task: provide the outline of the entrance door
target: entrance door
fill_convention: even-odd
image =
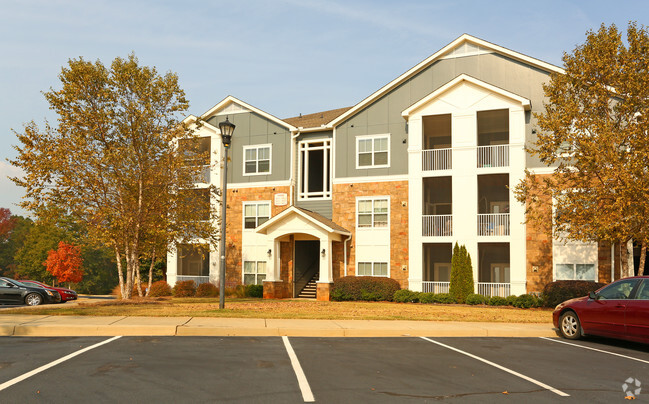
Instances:
[[[295,246],[294,285],[293,296],[296,297],[319,270],[319,261],[320,263],[319,248],[320,244],[319,240],[295,240]]]

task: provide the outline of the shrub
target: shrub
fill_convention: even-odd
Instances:
[[[438,293],[440,294],[435,294],[433,297],[434,303],[449,304],[453,304],[457,302],[455,298],[453,297],[448,293]]]
[[[121,291],[119,284],[115,286],[111,292],[111,295],[113,295],[120,299],[122,298]],[[134,283],[132,290],[132,294],[130,295],[134,298],[139,296],[137,289],[137,285],[135,284]],[[143,297],[146,293],[146,284],[142,282],[141,287],[143,293]]]
[[[506,298],[507,305],[512,306],[514,306],[518,298],[518,297],[514,295],[511,295]]]
[[[359,277],[353,276],[348,276],[337,279],[334,283],[331,294],[331,299],[335,301],[351,301],[358,300],[381,301],[392,301],[396,291],[400,289],[399,283],[394,279],[379,277],[371,277],[363,276]]]
[[[420,292],[416,292],[405,289],[396,291],[393,297],[393,301],[401,303],[415,303],[420,302]]]
[[[451,266],[451,274],[449,294],[454,298],[455,302],[460,303],[464,303],[468,295],[474,292],[473,272],[470,255],[463,244],[460,248],[456,241],[453,251]]]
[[[245,295],[248,297],[259,298],[263,298],[263,285],[247,285],[245,289]]]
[[[163,280],[153,282],[149,291],[149,296],[151,297],[172,296],[172,290],[169,284]]]
[[[508,302],[507,298],[502,297],[498,296],[493,296],[488,300],[488,304],[492,306],[507,306]]]
[[[214,284],[207,282],[209,283],[201,283],[196,289],[196,297],[218,297],[219,295],[219,290]]]
[[[526,308],[539,307],[540,303],[540,298],[539,300],[536,296],[529,294],[525,294],[518,296],[514,304],[515,307],[524,308]]]
[[[550,307],[554,307],[563,301],[588,295],[590,291],[594,291],[606,285],[605,284],[591,281],[575,280],[563,280],[549,283],[545,286],[541,296],[542,296],[545,306]]]
[[[469,294],[466,298],[465,303],[471,305],[476,305],[485,304],[487,299],[485,296],[478,294]]]
[[[423,293],[419,293],[418,298],[420,303],[424,303],[428,304],[435,303],[436,295],[433,293],[425,293],[421,292]]]
[[[173,288],[173,293],[174,297],[192,297],[196,295],[196,284],[192,279],[187,281],[178,281]]]

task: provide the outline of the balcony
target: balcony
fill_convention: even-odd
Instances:
[[[509,213],[491,213],[489,214],[478,214],[477,232],[479,236],[510,236],[510,218]]]
[[[422,292],[427,293],[436,293],[434,294],[443,293],[449,293],[450,286],[450,282],[430,281],[422,281]]]
[[[476,290],[477,294],[489,297],[497,296],[502,297],[506,297],[510,295],[511,288],[510,283],[479,282],[476,282]]]
[[[452,236],[452,215],[422,215],[422,236],[427,237],[445,237]]]
[[[508,143],[503,145],[483,146],[477,146],[477,168],[502,167],[509,167],[509,147]]]
[[[444,149],[422,150],[422,171],[427,171],[450,170],[452,167],[452,148],[445,148]]]

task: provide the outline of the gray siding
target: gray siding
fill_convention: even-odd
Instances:
[[[298,207],[312,211],[317,213],[329,219],[332,219],[332,200],[314,200],[300,201],[296,200],[295,205]]]
[[[407,174],[407,145],[402,141],[407,138],[405,121],[401,115],[402,111],[461,74],[466,74],[531,100],[533,112],[526,115],[526,140],[528,144],[536,139],[531,133],[536,121],[532,114],[542,112],[544,99],[542,85],[549,80],[549,73],[498,54],[493,53],[473,56],[439,60],[340,124],[336,129],[335,150],[336,155],[335,166],[335,174],[336,178]],[[356,170],[356,137],[362,135],[378,134],[391,133],[390,155],[391,163],[389,168]],[[540,161],[528,155],[526,163],[528,167],[541,167]]]
[[[227,115],[230,121],[236,125],[235,131],[232,140],[232,145],[229,152],[230,162],[228,169],[228,183],[241,183],[288,180],[290,176],[290,133],[288,129],[273,122],[253,112]],[[259,175],[243,176],[243,146],[272,144],[271,175]],[[226,119],[224,114],[209,118],[208,123],[218,127],[218,123]]]

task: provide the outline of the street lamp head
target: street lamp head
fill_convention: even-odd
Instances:
[[[221,134],[224,147],[228,148],[231,144],[231,140],[235,127],[234,123],[229,122],[227,115],[226,120],[219,123],[219,127]]]

